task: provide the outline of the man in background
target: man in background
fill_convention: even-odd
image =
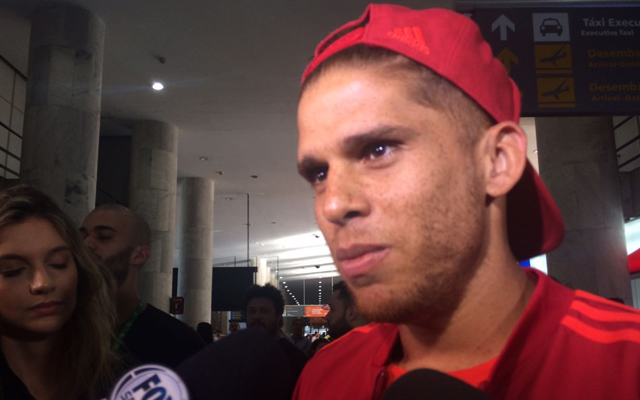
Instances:
[[[152,363],[164,365],[173,368],[205,346],[204,342],[195,331],[182,322],[159,310],[141,299],[138,293],[138,279],[140,271],[151,255],[150,240],[150,230],[147,222],[122,205],[108,204],[96,208],[85,218],[80,229],[87,246],[113,274],[117,287],[115,300],[118,317],[119,330],[115,346],[142,363]]]
[[[311,345],[311,341],[304,335],[305,322],[304,318],[296,318],[292,324],[292,332],[291,337],[294,343],[302,352],[306,353]]]
[[[248,329],[261,329],[265,331],[279,344],[286,355],[291,369],[292,376],[292,380],[294,387],[307,360],[305,354],[287,339],[283,335],[281,330],[284,307],[284,299],[281,292],[272,285],[268,284],[264,286],[254,285],[246,292],[244,302],[246,313]],[[293,392],[293,386],[290,391]]]
[[[344,335],[353,329],[360,326],[366,325],[368,322],[365,317],[361,315],[347,286],[343,280],[333,285],[333,292],[329,301],[330,310],[326,317],[329,328],[329,338],[333,341]]]

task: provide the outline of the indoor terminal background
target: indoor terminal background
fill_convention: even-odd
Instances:
[[[313,191],[296,173],[296,111],[300,78],[318,40],[346,20],[358,17],[368,1],[186,1],[74,0],[66,3],[37,0],[1,0],[0,11],[0,186],[20,181],[30,183],[52,196],[77,223],[97,204],[116,202],[130,206],[150,223],[153,233],[153,255],[141,278],[141,295],[155,306],[168,312],[172,295],[184,297],[184,314],[177,316],[191,325],[214,318],[219,326],[230,314],[211,313],[212,268],[256,267],[255,283],[279,285],[289,306],[325,304],[339,276],[313,216]],[[521,122],[529,137],[528,154],[562,210],[568,230],[561,248],[545,256],[522,262],[549,273],[569,286],[620,299],[640,309],[640,281],[630,269],[628,256],[640,248],[640,146],[639,141],[640,79],[631,75],[640,59],[640,5],[633,3],[472,2],[424,1],[395,1],[414,8],[434,7],[455,8],[475,19],[523,93],[524,116]]]

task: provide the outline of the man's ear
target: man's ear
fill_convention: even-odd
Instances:
[[[135,246],[131,256],[131,262],[130,260],[131,265],[135,266],[140,267],[146,263],[150,257],[151,251],[149,246]]]
[[[345,311],[345,318],[347,322],[351,325],[352,322],[356,319],[357,315],[357,311],[355,306],[350,306],[352,307],[348,307]]]
[[[485,142],[483,147],[485,164],[485,170],[486,192],[490,197],[497,198],[506,195],[516,184],[520,179],[524,170],[527,160],[526,156],[527,140],[526,135],[520,126],[514,122],[510,121],[505,121],[497,124],[487,129],[484,138]]]

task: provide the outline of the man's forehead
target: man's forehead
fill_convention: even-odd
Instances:
[[[269,299],[264,297],[256,297],[249,300],[247,307],[258,307],[273,306],[273,302]]]
[[[124,214],[115,210],[102,210],[98,209],[89,213],[83,222],[82,226],[86,229],[93,229],[97,227],[103,228],[108,227],[117,230],[124,228],[129,225],[130,219]]]

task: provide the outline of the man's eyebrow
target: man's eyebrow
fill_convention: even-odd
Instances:
[[[348,154],[359,151],[364,146],[372,142],[386,140],[398,140],[416,133],[411,130],[397,125],[379,125],[367,131],[349,136],[345,138],[341,141],[340,146],[342,152]],[[305,156],[298,164],[298,170],[299,174],[306,178],[309,172],[318,167],[326,165],[324,162],[313,156]]]
[[[345,153],[349,153],[360,148],[365,145],[380,140],[392,140],[400,137],[404,137],[409,130],[401,127],[390,125],[380,125],[368,131],[350,136],[343,139],[340,145],[342,149]]]

